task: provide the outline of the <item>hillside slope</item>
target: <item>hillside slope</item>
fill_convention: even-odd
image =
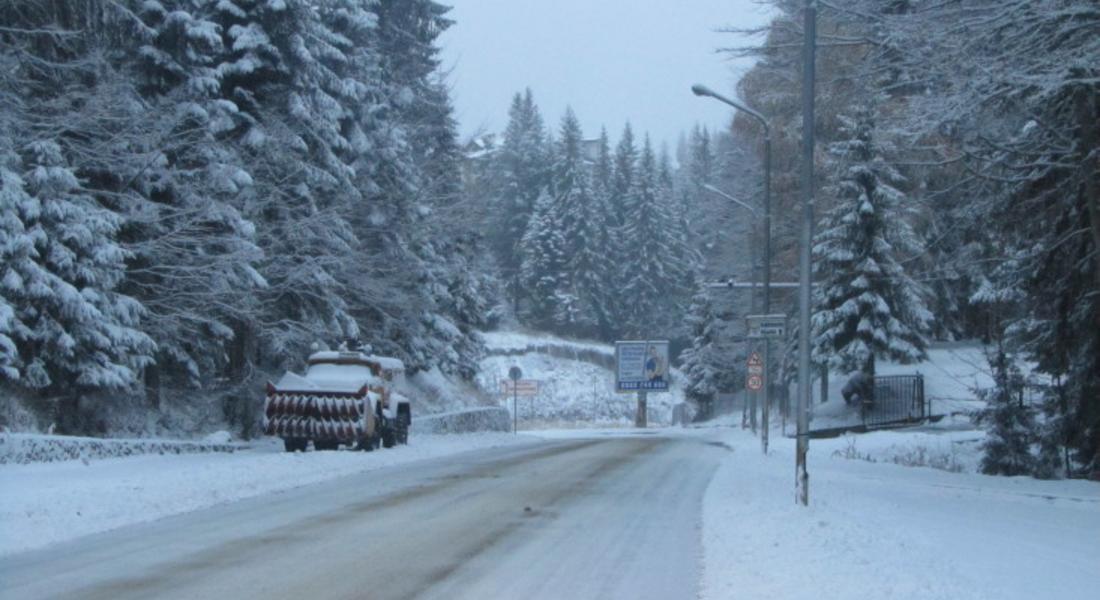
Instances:
[[[493,397],[498,405],[512,409],[512,399],[502,394],[502,383],[512,366],[521,367],[523,378],[539,380],[539,392],[537,396],[519,399],[519,428],[633,426],[637,397],[633,394],[619,394],[614,391],[614,346],[588,341],[576,341],[540,334],[507,331],[482,333],[487,349],[487,356],[481,361],[476,383],[484,393]],[[672,406],[683,401],[679,372],[672,370],[672,391],[665,393],[649,393],[648,398],[648,422],[657,425],[667,424],[671,421]]]

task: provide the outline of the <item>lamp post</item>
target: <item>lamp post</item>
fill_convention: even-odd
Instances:
[[[771,213],[770,198],[771,144],[770,127],[766,119],[761,113],[724,96],[701,84],[696,84],[691,87],[693,93],[698,96],[707,96],[726,104],[758,121],[764,129],[764,140],[765,144],[764,157],[763,204],[764,265],[763,272],[763,310],[765,314],[770,313],[771,249]],[[707,188],[714,192],[713,188]],[[747,206],[738,201],[743,206]]]
[[[771,213],[770,190],[771,168],[771,142],[770,127],[766,118],[759,112],[736,101],[728,98],[701,84],[695,84],[690,88],[695,95],[711,97],[745,114],[759,122],[764,130],[764,147],[763,216],[764,256],[763,261],[763,314],[770,314],[771,280]],[[766,364],[764,414],[766,415],[770,407],[772,395],[772,385],[771,364]],[[762,435],[765,451],[767,447],[767,420],[765,415],[764,422],[765,430]],[[765,358],[770,356],[770,340],[764,339]]]

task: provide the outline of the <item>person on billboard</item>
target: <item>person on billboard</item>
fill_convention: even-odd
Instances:
[[[663,383],[666,371],[666,366],[664,358],[659,354],[656,345],[650,345],[648,349],[648,354],[645,365],[645,370],[648,381],[655,383]]]

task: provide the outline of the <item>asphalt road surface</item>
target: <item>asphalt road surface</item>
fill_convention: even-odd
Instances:
[[[693,439],[646,434],[556,441],[479,451],[357,475],[105,533],[0,560],[0,598],[26,600],[39,598],[120,599],[128,598],[249,599],[552,598],[696,599],[701,563],[700,525],[703,494],[725,449]]]

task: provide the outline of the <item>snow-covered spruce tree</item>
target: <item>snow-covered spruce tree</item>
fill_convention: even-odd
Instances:
[[[600,326],[599,337],[607,342],[618,338],[618,315],[622,314],[621,295],[617,293],[620,270],[616,258],[621,252],[621,240],[617,234],[617,216],[612,211],[613,181],[614,170],[613,159],[606,128],[601,128],[596,160],[591,165],[593,208],[600,213],[596,219],[600,226],[598,230],[598,239],[594,246],[603,249],[602,263],[604,267],[598,271],[602,279],[602,285],[606,293],[603,299],[606,324]]]
[[[525,288],[528,300],[521,309],[520,316],[526,323],[539,328],[551,330],[563,325],[562,320],[571,316],[573,297],[569,295],[572,287],[568,277],[568,258],[565,252],[566,243],[561,231],[560,213],[553,198],[548,192],[544,192],[536,202],[534,211],[521,244],[522,256],[521,281]]]
[[[376,144],[372,156],[383,168],[383,175],[370,178],[381,183],[382,194],[370,197],[370,205],[383,208],[384,228],[372,221],[355,230],[369,248],[381,248],[374,266],[376,283],[396,292],[388,301],[398,300],[397,311],[387,310],[376,291],[364,289],[369,318],[364,323],[369,338],[376,339],[383,330],[389,341],[399,342],[398,355],[404,357],[410,371],[438,366],[445,372],[472,377],[483,348],[471,325],[483,322],[484,316],[472,316],[467,308],[490,304],[483,294],[496,292],[494,283],[469,270],[481,245],[475,234],[483,224],[469,221],[460,191],[459,148],[453,111],[439,65],[437,37],[452,23],[445,16],[449,8],[429,0],[400,1],[388,0],[368,4],[377,21],[376,42],[380,64],[378,75],[387,100],[384,110],[394,137]]]
[[[697,193],[703,194],[702,186],[713,182],[717,170],[715,166],[716,159],[712,145],[710,132],[707,128],[696,125],[692,131],[689,144],[689,152],[690,160],[688,167],[690,180]]]
[[[607,244],[610,238],[604,201],[605,196],[597,196],[590,181],[589,169],[582,154],[582,133],[579,122],[571,109],[567,109],[562,121],[551,179],[551,187],[556,207],[560,210],[562,234],[569,263],[568,270],[572,289],[567,291],[576,299],[566,303],[564,316],[576,326],[572,333],[589,336],[595,334],[610,335],[611,317],[609,303],[612,292],[609,288],[608,274],[614,270]]]
[[[40,267],[35,263],[36,253],[34,241],[28,234],[27,224],[39,210],[38,203],[27,193],[21,173],[21,159],[14,151],[9,133],[13,131],[10,114],[0,115],[0,264],[5,265],[0,272],[0,356],[0,380],[17,385],[21,379],[23,366],[16,343],[19,339],[18,330],[27,327],[17,319],[18,297],[24,294],[24,277],[19,274],[19,270],[38,271]],[[15,101],[14,97],[3,94],[3,98]]]
[[[144,160],[114,174],[132,183],[136,208],[123,225],[133,253],[122,288],[147,307],[144,328],[158,344],[157,363],[146,371],[147,390],[158,395],[161,382],[168,380],[170,387],[208,384],[217,374],[235,378],[247,370],[248,350],[240,345],[251,338],[234,332],[256,330],[254,290],[266,284],[254,267],[261,255],[253,242],[254,226],[240,215],[242,190],[250,186],[253,178],[243,169],[236,147],[222,135],[234,125],[235,107],[219,97],[220,78],[216,65],[226,52],[219,25],[213,21],[214,3],[166,0],[142,4],[137,13],[144,25],[136,59],[136,86],[151,109],[137,112],[121,122],[144,125],[154,133],[131,144],[156,158],[156,168],[147,168]]]
[[[1054,381],[1044,406],[1049,427],[1043,427],[1043,448],[1070,448],[1067,472],[1100,477],[1100,168],[1096,156],[1100,143],[1100,13],[1092,1],[973,2],[969,14],[983,16],[975,30],[958,33],[961,42],[945,64],[972,74],[952,97],[945,114],[976,130],[995,117],[1000,126],[974,138],[967,150],[986,160],[982,166],[1003,185],[989,223],[994,227],[1009,259],[995,274],[994,281],[1002,289],[1023,297],[1021,314],[1008,325],[1008,339]]]
[[[13,331],[20,361],[25,367],[17,385],[37,391],[40,395],[59,397],[75,403],[82,391],[127,389],[139,381],[140,369],[150,363],[154,344],[138,327],[143,310],[135,300],[114,291],[123,276],[127,253],[116,241],[120,218],[97,203],[83,188],[54,141],[43,140],[30,142],[24,149],[26,195],[12,189],[20,203],[4,217],[19,216],[24,236],[9,242],[15,252],[5,264],[2,287],[6,303],[13,309],[16,324]],[[60,423],[68,429],[78,425],[63,417]],[[10,171],[6,183],[19,184]],[[9,165],[13,158],[9,150],[7,154]]]
[[[395,94],[392,99],[393,117],[405,130],[413,160],[419,173],[421,198],[429,198],[433,204],[450,204],[457,200],[460,185],[459,170],[460,153],[456,133],[456,125],[447,86],[439,70],[440,62],[437,38],[454,23],[446,16],[451,8],[432,0],[376,0],[367,4],[377,20],[376,41],[381,60],[381,75],[384,82]]]
[[[683,255],[674,235],[675,221],[669,213],[669,198],[663,198],[656,159],[647,135],[637,167],[634,190],[628,197],[627,213],[623,233],[625,254],[622,266],[625,271],[623,295],[627,310],[626,321],[632,335],[651,336],[657,333],[666,334],[678,319],[677,300],[681,282],[679,278]]]
[[[130,200],[118,189],[115,171],[141,163],[149,167],[150,155],[134,152],[123,114],[137,104],[131,87],[112,61],[112,36],[121,31],[129,33],[132,22],[113,7],[101,3],[45,5],[19,1],[5,7],[6,26],[0,33],[0,100],[2,104],[0,154],[5,167],[1,232],[17,234],[0,242],[0,306],[15,352],[6,358],[20,365],[19,379],[9,382],[38,398],[38,415],[55,421],[63,432],[87,432],[92,425],[84,418],[102,408],[96,394],[109,391],[123,395],[139,382],[141,369],[150,363],[154,344],[140,329],[143,307],[118,289],[129,255],[120,238]]]
[[[625,224],[630,206],[634,204],[633,196],[636,192],[636,175],[639,157],[632,126],[627,122],[616,146],[613,161],[611,196],[610,204],[612,213],[616,220],[613,224],[616,228],[621,228]]]
[[[513,98],[509,113],[509,119],[500,149],[496,154],[494,207],[497,220],[490,241],[514,306],[523,294],[519,281],[522,254],[520,247],[537,200],[547,184],[548,175],[547,164],[548,151],[544,123],[529,88],[523,94],[517,93]]]
[[[830,146],[833,157],[831,191],[837,200],[835,206],[827,212],[813,247],[816,286],[812,336],[815,361],[842,372],[862,371],[874,376],[876,357],[907,362],[924,358],[927,343],[925,338],[932,316],[924,304],[924,288],[908,276],[898,259],[916,254],[920,245],[909,224],[904,195],[894,186],[902,182],[902,176],[884,160],[883,150],[874,139],[874,124],[870,110],[860,109],[851,117],[841,117],[844,140]]]
[[[256,267],[268,285],[257,292],[261,336],[266,354],[276,368],[305,354],[310,344],[319,339],[339,339],[356,336],[359,330],[347,306],[343,271],[354,259],[355,238],[348,221],[349,208],[362,197],[362,188],[356,185],[348,154],[355,145],[345,132],[354,133],[349,107],[367,103],[370,86],[366,75],[344,70],[361,64],[348,59],[357,48],[345,37],[337,36],[310,3],[300,0],[269,2],[258,0],[227,0],[217,3],[212,19],[219,25],[227,51],[215,69],[220,76],[220,97],[235,106],[234,121],[224,134],[240,148],[243,167],[253,182],[244,192],[243,214],[256,225],[256,242],[265,254]]]
[[[700,254],[693,245],[687,206],[682,202],[683,196],[677,193],[670,155],[667,146],[663,145],[658,160],[658,179],[661,190],[660,194],[666,204],[671,220],[670,227],[676,255],[678,259],[675,263],[676,271],[677,289],[673,291],[676,302],[684,312],[688,309],[692,295],[698,286],[696,281],[701,269],[702,261]],[[682,332],[678,331],[669,335],[679,336]]]
[[[987,408],[978,416],[978,422],[986,427],[987,436],[982,445],[983,455],[980,468],[984,474],[1009,476],[1032,475],[1038,464],[1031,448],[1036,438],[1036,425],[1032,409],[1023,402],[1023,377],[1013,358],[1006,353],[1002,345],[995,350],[990,352],[988,359],[993,376],[994,387],[978,391],[979,398],[987,402]]]
[[[690,346],[680,353],[681,365],[680,369],[685,375],[684,389],[686,397],[699,407],[701,416],[706,417],[712,416],[712,408],[719,391],[723,389],[736,389],[735,382],[731,380],[730,356],[724,354],[721,347],[721,323],[704,282],[700,281],[688,312],[687,321]]]

